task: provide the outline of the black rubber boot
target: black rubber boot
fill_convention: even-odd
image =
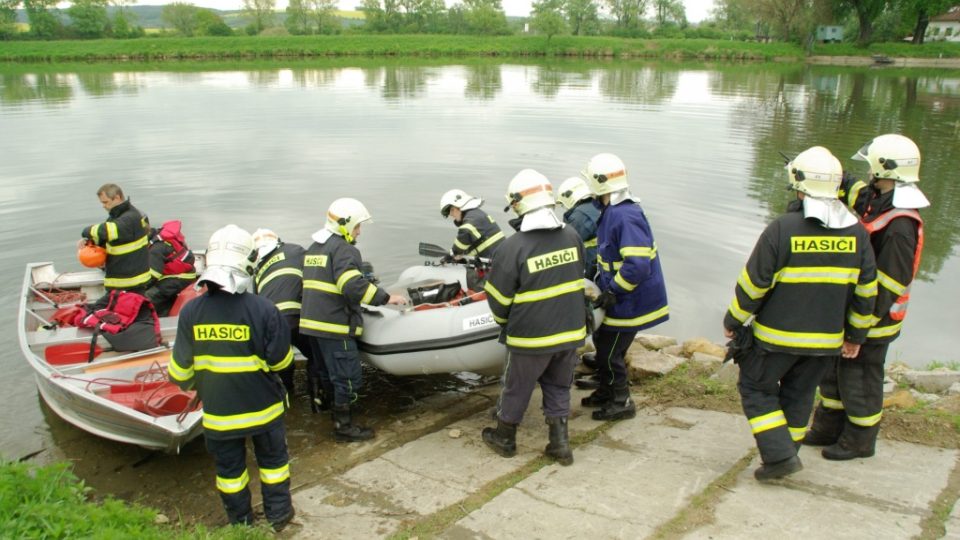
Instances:
[[[497,428],[488,427],[483,429],[482,434],[482,438],[486,444],[498,454],[504,457],[512,457],[516,455],[516,433],[517,425],[504,422],[498,419]]]
[[[592,370],[596,370],[597,366],[596,353],[591,351],[590,353],[586,353],[581,356],[581,363],[586,367]]]
[[[349,405],[334,405],[332,414],[334,420],[335,436],[336,442],[359,442],[373,439],[375,434],[372,429],[353,424],[352,419],[351,410]]]
[[[599,376],[595,374],[579,377],[574,381],[577,388],[584,389],[598,389],[601,385]]]
[[[793,456],[785,460],[769,464],[763,464],[757,469],[754,472],[755,479],[762,482],[766,481],[779,479],[802,470],[803,466],[798,456]]]
[[[613,392],[612,387],[601,385],[588,396],[581,399],[581,405],[584,407],[589,407],[594,408],[599,407],[603,407],[611,401],[613,397]]]
[[[279,532],[283,530],[290,522],[295,516],[295,510],[291,505],[290,511],[282,517],[276,520],[271,522],[271,526],[275,532]]]
[[[597,410],[592,413],[592,419],[603,421],[610,420],[618,420],[634,418],[636,414],[636,408],[630,395],[629,386],[626,386],[614,388],[612,399]]]
[[[573,455],[569,444],[568,427],[568,421],[567,417],[547,417],[546,422],[549,427],[549,443],[545,449],[545,454],[554,459],[563,466],[570,466],[573,462]]]
[[[879,430],[879,425],[864,427],[847,422],[840,437],[836,443],[823,449],[822,456],[826,459],[840,461],[858,458],[868,458],[875,455],[875,445]]]
[[[811,427],[806,433],[802,442],[804,445],[813,446],[827,446],[835,444],[839,438],[844,427],[846,420],[845,411],[841,409],[826,409],[821,403],[815,411],[814,418]]]

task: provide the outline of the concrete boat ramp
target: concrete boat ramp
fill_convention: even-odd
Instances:
[[[509,460],[496,455],[481,442],[480,430],[493,423],[485,411],[473,415],[293,493],[298,515],[281,537],[298,539],[329,538],[587,538],[935,538],[960,538],[960,512],[954,507],[960,488],[957,451],[880,439],[875,458],[833,463],[820,457],[818,448],[803,447],[800,454],[805,470],[777,483],[759,484],[751,474],[760,463],[746,420],[740,415],[683,408],[639,409],[636,419],[606,424],[593,421],[578,402],[587,392],[575,391],[570,431],[574,445],[575,464],[565,468],[541,456],[548,437],[536,393],[517,436],[518,454]]]

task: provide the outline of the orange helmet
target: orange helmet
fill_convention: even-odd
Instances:
[[[78,261],[84,266],[90,268],[99,268],[105,265],[107,256],[105,248],[92,244],[86,244],[78,250]]]

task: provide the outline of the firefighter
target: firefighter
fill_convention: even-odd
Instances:
[[[563,216],[564,222],[573,227],[582,239],[586,251],[585,268],[585,275],[588,279],[595,280],[597,265],[596,259],[597,249],[597,225],[600,215],[600,210],[593,202],[594,198],[589,188],[582,178],[574,177],[566,179],[560,186],[557,200],[565,209]]]
[[[251,234],[235,225],[228,225],[211,235],[206,254],[206,267],[198,281],[207,286],[207,292],[185,305],[179,317],[175,344],[168,369],[171,380],[184,389],[195,388],[203,406],[203,425],[206,444],[215,461],[217,488],[231,524],[253,524],[253,515],[246,459],[246,439],[251,437],[259,471],[265,517],[277,531],[281,529],[295,516],[290,494],[290,475],[284,421],[287,397],[282,383],[275,374],[291,364],[293,356],[286,324],[275,305],[253,294],[252,272],[255,255]]]
[[[254,280],[256,294],[265,297],[276,305],[290,329],[290,341],[308,360],[308,371],[314,368],[309,340],[299,332],[299,324],[302,294],[302,269],[305,250],[301,245],[284,242],[270,229],[260,228],[253,233],[254,245],[257,253]],[[289,395],[294,395],[294,365],[292,364],[279,374]],[[315,412],[320,403],[314,399],[314,391],[311,387],[311,407]]]
[[[869,167],[870,185],[845,175],[843,192],[847,203],[861,219],[870,235],[870,242],[876,259],[878,279],[878,292],[866,341],[854,359],[837,361],[828,371],[820,384],[821,402],[815,412],[813,425],[804,440],[805,444],[827,446],[822,451],[823,457],[833,460],[873,457],[882,414],[884,365],[889,344],[899,336],[910,295],[909,289],[916,275],[923,245],[923,222],[917,210],[929,206],[929,202],[917,186],[921,156],[917,145],[909,138],[896,134],[887,134],[875,138],[857,152],[853,159],[866,161]]]
[[[785,477],[803,469],[797,451],[813,407],[815,388],[836,357],[853,358],[866,336],[876,294],[876,269],[867,231],[837,198],[842,171],[839,161],[825,148],[816,146],[801,153],[787,165],[788,178],[797,198],[785,214],[766,226],[736,283],[735,294],[723,321],[725,337],[733,339],[752,331],[752,347],[737,359],[740,369],[738,385],[744,411],[760,451],[762,464],[753,474],[759,482]]]
[[[447,263],[455,261],[461,261],[469,257],[478,257],[476,263],[468,266],[466,274],[466,284],[468,289],[475,291],[483,287],[486,269],[504,238],[504,234],[493,218],[479,208],[484,203],[481,198],[472,196],[459,189],[452,189],[443,194],[440,203],[441,214],[445,219],[452,216],[458,229],[454,243],[448,254],[441,262]]]
[[[587,332],[583,274],[584,248],[577,232],[570,227],[565,227],[553,212],[554,202],[551,183],[543,175],[531,169],[524,169],[511,180],[506,196],[509,207],[519,216],[510,223],[518,232],[501,244],[484,288],[495,321],[502,326],[501,339],[508,351],[497,408],[497,427],[482,430],[482,438],[494,451],[507,458],[516,454],[516,430],[523,417],[536,384],[540,384],[543,396],[542,406],[549,429],[549,442],[544,453],[564,465],[572,465],[573,457],[569,444],[567,423],[570,410],[570,387],[577,358],[576,349],[584,344]]]
[[[150,272],[148,250],[149,225],[146,217],[135,208],[129,199],[125,199],[122,189],[117,184],[107,183],[98,188],[97,195],[103,207],[109,213],[106,222],[92,225],[83,229],[81,244],[90,243],[105,248],[107,255],[105,267],[104,287],[108,291],[116,289],[143,292],[152,278]]]
[[[594,305],[606,311],[599,328],[593,335],[600,386],[591,394],[581,400],[582,406],[599,408],[591,414],[594,420],[616,420],[633,418],[637,412],[630,395],[625,360],[625,356],[638,331],[657,325],[669,319],[669,311],[665,283],[652,230],[638,199],[630,193],[625,166],[617,156],[602,152],[590,159],[583,174],[596,198],[594,203],[601,211],[597,231],[598,253],[598,285],[602,291]]]
[[[194,255],[185,242],[180,221],[172,220],[163,223],[160,229],[151,229],[149,252],[149,263],[151,276],[153,280],[145,295],[154,305],[159,316],[167,316],[180,292],[194,282],[197,278]]]
[[[300,332],[309,336],[314,356],[323,361],[333,388],[333,400],[332,411],[335,439],[340,442],[357,442],[374,438],[374,430],[354,423],[352,410],[362,384],[362,373],[356,338],[361,335],[363,328],[361,305],[406,304],[406,298],[400,295],[393,295],[371,283],[361,272],[361,253],[355,246],[362,224],[371,220],[371,215],[360,201],[350,198],[342,198],[334,201],[327,210],[325,227],[312,235],[313,242],[305,254],[303,272],[303,296],[300,323]]]

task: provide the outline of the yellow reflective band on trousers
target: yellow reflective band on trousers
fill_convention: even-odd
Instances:
[[[292,276],[302,278],[302,270],[297,268],[283,268],[269,275],[261,281],[258,281],[257,287],[261,289],[267,285],[268,283],[276,278],[284,276]]]
[[[788,428],[791,438],[795,442],[801,441],[804,439],[807,428],[806,426],[800,427],[796,427],[788,426]]]
[[[367,290],[361,300],[361,303],[365,304],[369,304],[373,299],[377,291],[377,287],[372,284],[368,284]]]
[[[842,401],[834,399],[821,396],[822,404],[824,408],[834,410],[844,410],[844,406]]]
[[[108,288],[131,288],[148,283],[151,279],[151,275],[149,271],[146,271],[139,275],[127,278],[108,277],[104,279],[104,286]]]
[[[284,482],[290,478],[289,464],[286,464],[278,468],[270,469],[260,468],[259,473],[261,482],[265,484],[278,484]]]
[[[896,296],[901,296],[907,292],[907,287],[883,272],[878,270],[877,275],[877,282]]]
[[[148,237],[145,235],[136,240],[125,244],[117,245],[107,244],[105,248],[108,255],[124,255],[138,250],[147,246],[148,244]]]
[[[856,417],[847,415],[848,420],[853,424],[863,427],[871,427],[879,423],[882,417],[882,411],[874,415],[863,417]]]
[[[301,318],[300,325],[301,328],[337,334],[349,335],[350,331],[350,327],[346,325],[324,322]],[[357,327],[356,332],[358,336],[362,334],[362,327]]]
[[[669,313],[669,306],[665,306],[656,311],[630,319],[621,319],[605,316],[602,322],[604,325],[622,327],[629,327],[642,325],[665,316]]]
[[[238,373],[260,371],[268,371],[267,361],[255,355],[244,357],[221,357],[209,355],[194,356],[194,369],[198,371],[207,371],[215,373]]]
[[[751,299],[756,300],[764,296],[770,287],[763,288],[758,286],[753,283],[746,268],[744,268],[737,282],[738,284]]]
[[[239,478],[227,478],[216,476],[216,486],[218,490],[224,493],[229,494],[237,493],[245,489],[249,482],[249,478],[248,471],[245,469]]]
[[[857,283],[859,272],[859,268],[829,267],[784,267],[774,276],[774,282],[791,283],[816,283],[837,284],[844,285]]]
[[[633,291],[638,285],[631,283],[624,279],[619,272],[614,276],[614,282],[618,284],[622,288],[626,291],[629,292]]]
[[[263,410],[247,413],[232,415],[220,416],[211,414],[204,410],[203,417],[203,424],[204,428],[216,431],[228,431],[245,429],[258,426],[265,425],[279,417],[284,413],[284,403],[280,401]]]
[[[337,287],[338,291],[342,294],[343,288],[349,280],[363,276],[357,269],[351,269],[346,271],[338,278],[337,283]]]
[[[524,348],[538,348],[549,347],[571,342],[582,340],[586,338],[586,327],[584,326],[577,330],[559,333],[547,336],[539,337],[525,337],[507,336],[506,341],[506,345]]]
[[[869,338],[883,338],[892,336],[900,332],[903,322],[898,322],[891,325],[882,327],[874,327],[869,329],[867,336]]]
[[[753,325],[755,338],[771,344],[786,347],[809,349],[836,349],[842,347],[844,335],[843,331],[834,333],[798,332],[791,332],[772,328],[754,321]]]
[[[491,246],[498,241],[504,238],[504,234],[501,230],[488,239],[479,245],[478,247],[472,252],[478,254],[482,252]]]
[[[303,288],[325,292],[338,295],[342,294],[335,284],[318,280],[303,280]]]
[[[177,381],[183,382],[192,379],[194,376],[194,369],[192,365],[188,368],[182,367],[173,356],[171,352],[171,359],[168,365],[168,372],[171,378]]]
[[[544,300],[575,292],[584,290],[584,282],[582,278],[576,280],[542,289],[523,292],[516,295],[514,299],[516,303],[524,303],[535,302]]]
[[[782,410],[776,410],[776,411],[766,414],[748,419],[753,434],[755,435],[768,430],[788,425]]]
[[[492,296],[499,303],[504,306],[508,306],[512,304],[514,299],[511,297],[507,297],[503,295],[500,291],[498,291],[490,281],[487,281],[484,286],[484,290]]]
[[[728,309],[732,316],[737,320],[742,323],[746,321],[752,314],[746,311],[741,308],[737,299],[735,295]]]
[[[299,302],[293,301],[287,301],[285,302],[280,302],[276,304],[277,309],[282,311],[287,310],[295,310],[299,311],[303,305]]]

